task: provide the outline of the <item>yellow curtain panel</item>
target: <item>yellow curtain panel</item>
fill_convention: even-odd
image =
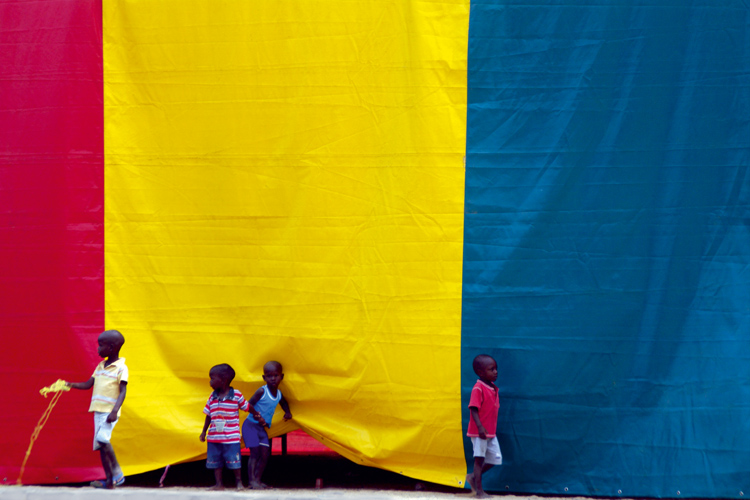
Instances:
[[[131,380],[115,444],[127,475],[205,456],[205,444],[199,442],[210,367],[226,361],[238,372],[233,386],[249,396],[261,383],[262,365],[271,358],[283,363],[286,377],[281,387],[293,410],[293,424],[282,425],[277,413],[271,435],[300,427],[352,461],[439,483],[460,486],[466,471],[461,424],[460,367],[468,1],[179,0],[103,1],[105,144],[105,327],[123,330]]]

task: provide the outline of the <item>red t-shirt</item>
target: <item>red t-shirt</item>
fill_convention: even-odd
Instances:
[[[480,421],[485,429],[488,439],[496,436],[497,421],[500,404],[499,403],[499,388],[494,384],[488,384],[482,380],[478,380],[472,390],[469,404],[469,408],[473,407],[478,409],[479,417]],[[478,437],[479,434],[477,426],[470,416],[467,437]]]

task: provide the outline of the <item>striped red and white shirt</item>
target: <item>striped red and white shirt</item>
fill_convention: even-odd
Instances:
[[[224,399],[220,399],[215,391],[212,393],[205,406],[203,412],[211,417],[211,423],[206,436],[207,442],[222,443],[240,443],[241,435],[239,420],[239,410],[248,411],[249,407],[249,402],[245,400],[241,392],[230,387],[229,392]],[[223,430],[220,430],[223,424]]]

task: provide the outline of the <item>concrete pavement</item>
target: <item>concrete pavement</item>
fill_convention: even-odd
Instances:
[[[437,492],[329,488],[315,489],[294,489],[246,490],[238,492],[229,489],[218,492],[196,487],[175,487],[157,488],[125,487],[110,491],[95,489],[88,487],[0,486],[0,500],[98,500],[104,498],[112,500],[350,500],[415,500],[426,499],[449,500],[467,500],[471,498],[469,493],[459,490],[455,493]],[[553,500],[549,497],[502,495],[502,500]],[[565,500],[582,500],[582,497],[566,497]]]
[[[454,494],[447,493],[382,490],[332,489],[294,489],[246,490],[239,492],[229,489],[217,492],[195,487],[140,488],[136,487],[125,487],[110,491],[101,490],[85,487],[4,486],[0,488],[0,500],[97,500],[103,498],[114,500],[282,500],[396,500],[442,499],[449,500],[462,498],[468,500],[469,496],[465,491]]]

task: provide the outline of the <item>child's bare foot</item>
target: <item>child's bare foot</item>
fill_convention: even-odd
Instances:
[[[492,496],[483,491],[479,491],[481,492],[477,492],[475,496],[477,498],[489,498]]]
[[[255,481],[250,483],[250,488],[255,489],[261,489],[259,490],[266,489],[270,489],[270,486],[269,486],[264,483],[257,481]]]
[[[241,491],[243,491],[245,489],[243,485],[241,483],[237,483],[239,484],[236,484],[236,490]]]
[[[465,479],[467,484],[470,486],[472,494],[476,496],[476,489],[474,481],[474,477],[473,473],[471,474],[467,474]]]
[[[217,484],[209,488],[209,491],[223,491],[224,489],[223,485],[222,485]]]

